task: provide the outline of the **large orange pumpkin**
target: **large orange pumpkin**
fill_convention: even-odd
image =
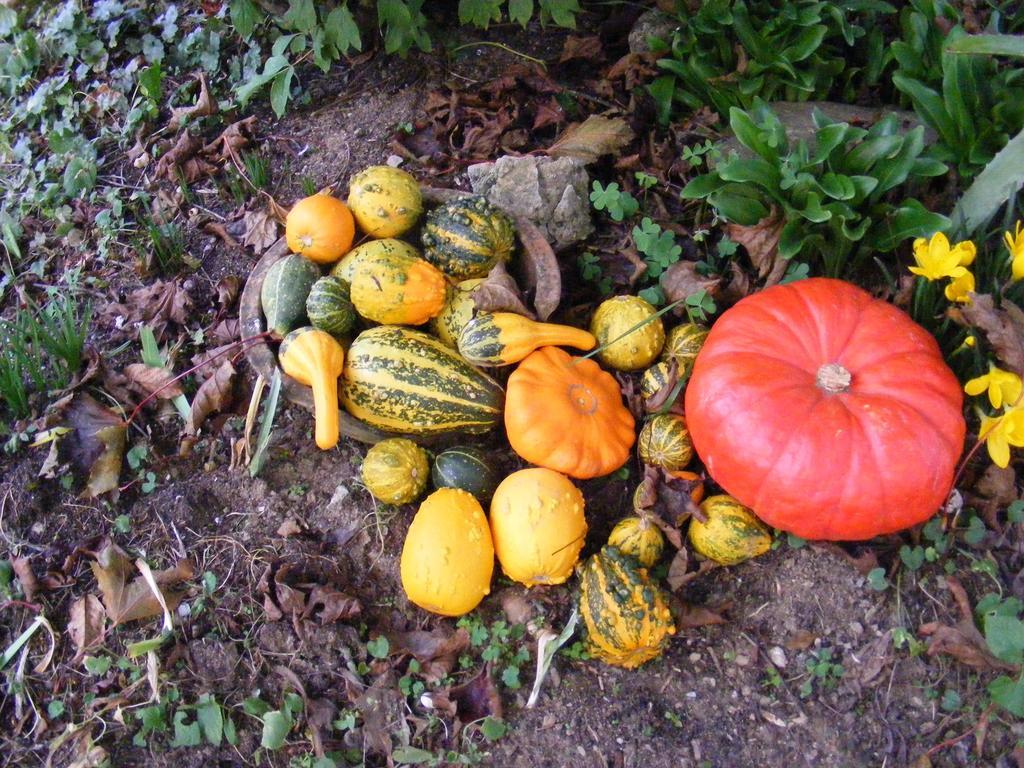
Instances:
[[[898,308],[840,280],[817,278],[774,287],[745,298],[719,317],[697,359],[686,391],[685,410],[693,444],[714,480],[768,524],[808,539],[860,540],[910,527],[932,516],[948,496],[965,435],[960,384],[945,363],[935,339]]]
[[[542,347],[525,358],[509,378],[506,397],[505,424],[510,445],[519,456],[532,463],[580,479],[605,475],[621,467],[628,458],[635,439],[634,419],[623,404],[619,386],[615,379],[591,359],[574,358],[558,347]]]

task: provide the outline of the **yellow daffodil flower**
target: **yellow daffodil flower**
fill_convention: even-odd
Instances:
[[[1015,405],[1020,397],[1024,386],[1020,377],[1011,372],[1002,370],[990,364],[990,371],[986,374],[968,381],[964,388],[968,395],[976,396],[987,391],[990,402],[994,408],[1000,408],[1004,405]]]
[[[945,288],[945,296],[949,301],[957,303],[968,304],[972,302],[969,294],[975,290],[975,279],[973,274],[963,266],[955,268],[952,281]]]
[[[933,281],[949,277],[955,277],[959,274],[957,270],[972,263],[976,255],[976,250],[972,241],[963,241],[951,247],[947,237],[943,233],[939,232],[934,234],[930,240],[919,238],[914,241],[913,248],[916,265],[909,268],[912,273]]]
[[[981,427],[979,431],[980,438],[985,440],[988,452],[994,464],[1001,468],[1006,468],[1009,464],[1011,447],[1024,447],[1024,408],[1016,408],[1007,411],[997,417],[982,416]]]
[[[1017,221],[1014,234],[1007,232],[1005,234],[1005,241],[1010,254],[1011,259],[1012,279],[1016,281],[1024,279],[1024,231],[1022,231],[1022,222]]]

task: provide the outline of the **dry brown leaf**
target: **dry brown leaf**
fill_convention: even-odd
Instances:
[[[705,607],[691,604],[683,602],[681,611],[677,619],[677,627],[681,629],[697,628],[699,627],[727,623],[725,619],[720,614]]]
[[[493,267],[485,280],[471,292],[476,310],[483,312],[492,312],[503,311],[517,313],[532,319],[536,317],[526,306],[523,302],[519,288],[514,279],[508,273],[503,264],[499,263]]]
[[[112,303],[103,309],[103,316],[114,320],[120,314],[130,323],[147,323],[159,341],[170,322],[183,325],[191,320],[192,300],[188,293],[178,282],[157,280],[153,284],[138,289],[129,294],[125,304]]]
[[[677,551],[670,564],[666,579],[672,591],[677,591],[692,579],[694,574],[687,574],[689,562],[689,553],[686,547],[681,547]]]
[[[679,261],[668,268],[660,277],[660,284],[669,303],[684,300],[688,297],[703,291],[714,297],[717,293],[722,278],[709,278],[697,272],[696,267],[696,262],[688,261]],[[682,306],[676,308],[675,313],[682,314],[686,309]]]
[[[68,424],[74,431],[66,437],[72,460],[82,471],[88,473],[87,485],[83,495],[87,498],[94,498],[104,493],[117,489],[126,440],[127,427],[120,417],[86,394],[75,395],[67,413]]]
[[[456,703],[458,718],[465,723],[479,720],[485,717],[502,718],[503,712],[500,696],[493,681],[491,673],[491,664],[489,661],[476,676],[465,684],[451,688],[449,698]]]
[[[195,104],[190,106],[173,108],[171,117],[168,121],[167,128],[172,133],[177,132],[189,119],[216,114],[218,110],[217,101],[211,97],[205,73],[201,72],[197,75],[200,92]]]
[[[856,666],[847,670],[847,675],[851,676],[860,684],[866,686],[878,680],[881,671],[886,667],[893,657],[891,637],[892,631],[888,630],[869,642],[853,654],[857,662]]]
[[[218,322],[209,332],[209,337],[211,341],[221,344],[223,348],[240,340],[240,322],[239,318],[228,318]]]
[[[1006,506],[1019,498],[1016,486],[1015,470],[1011,467],[1001,468],[994,464],[989,464],[982,476],[974,486],[974,490],[980,495],[990,500],[997,506]]]
[[[600,37],[596,35],[583,37],[570,36],[565,39],[558,63],[564,63],[568,61],[577,59],[595,61],[602,59],[604,54]]]
[[[26,601],[32,603],[39,588],[38,582],[28,557],[17,557],[10,561],[13,570],[19,582]]]
[[[218,368],[215,374],[206,380],[197,391],[193,399],[187,430],[192,434],[196,434],[209,415],[215,411],[221,411],[231,403],[234,378],[236,371],[230,360],[225,360]]]
[[[287,538],[303,534],[307,532],[306,527],[293,517],[289,517],[277,528],[276,535],[283,538]]]
[[[178,382],[174,381],[174,373],[165,369],[138,363],[134,363],[126,366],[124,372],[130,384],[147,396],[155,393],[156,397],[162,399],[172,399],[182,394],[182,390]]]
[[[571,125],[560,135],[547,151],[549,155],[557,157],[572,157],[586,164],[594,162],[604,154],[617,154],[634,139],[634,135],[626,120],[620,117],[610,118],[600,115],[590,115],[583,123]]]
[[[818,636],[808,630],[797,630],[785,641],[785,646],[788,650],[795,651],[800,651],[805,650],[811,646]]]
[[[315,617],[320,624],[325,625],[354,618],[360,615],[362,608],[360,601],[328,585],[315,585],[310,592],[306,607],[301,618],[308,620]]]
[[[86,651],[102,642],[104,635],[104,623],[105,613],[102,605],[95,595],[89,594],[77,600],[72,604],[69,612],[68,631],[75,645],[76,651],[72,664],[78,663],[84,655]]]
[[[353,707],[360,712],[362,719],[361,731],[363,739],[362,748],[364,752],[386,756],[391,765],[392,735],[395,723],[405,723],[406,698],[400,692],[391,673],[378,675],[371,686],[357,699],[353,703]]]
[[[748,226],[730,223],[726,225],[725,230],[728,237],[745,248],[760,278],[765,278],[765,287],[777,284],[784,275],[789,262],[785,259],[779,257],[778,247],[784,221],[774,208],[769,215],[754,225]]]
[[[932,656],[942,653],[953,657],[962,663],[980,670],[990,670],[1017,671],[1016,667],[1000,660],[990,653],[984,638],[971,620],[962,620],[954,626],[933,622],[926,623],[919,628],[919,634],[929,637],[927,654]]]
[[[242,279],[236,275],[230,275],[220,279],[216,284],[217,298],[221,311],[226,311],[233,305],[239,294],[242,284]]]
[[[516,217],[517,230],[523,249],[518,262],[520,275],[528,291],[532,292],[536,316],[541,320],[547,320],[557,308],[561,298],[561,275],[557,259],[551,246],[538,230],[520,217]]]
[[[134,569],[126,553],[119,547],[108,540],[100,550],[95,553],[96,558],[90,565],[99,587],[105,611],[113,626],[132,621],[149,618],[162,614],[163,610],[157,598],[142,576],[132,577]],[[191,578],[194,574],[191,564],[183,559],[175,567],[154,573],[154,578],[162,593],[169,609],[173,610],[182,601],[183,593],[167,589]]]
[[[192,135],[186,131],[180,135],[175,145],[158,159],[155,174],[173,183],[191,183],[212,174],[216,171],[216,167],[198,154],[203,148],[203,143],[201,139]]]
[[[256,254],[261,255],[278,240],[278,220],[268,211],[247,211],[243,219],[245,229],[241,240],[244,245],[252,248]]]
[[[984,331],[989,342],[998,359],[1010,370],[1020,375],[1024,375],[1024,310],[1009,301],[1004,301],[1002,308],[996,308],[992,295],[971,293],[972,302],[962,307],[959,311],[969,324]]]
[[[252,141],[255,128],[256,116],[252,116],[231,124],[211,143],[202,148],[202,152],[216,161],[232,160],[240,168],[239,152],[247,147]]]

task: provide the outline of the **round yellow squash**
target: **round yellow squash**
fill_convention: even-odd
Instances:
[[[665,336],[663,324],[654,307],[648,302],[638,296],[618,296],[606,300],[600,304],[593,317],[590,330],[597,339],[599,346],[610,344],[598,354],[599,359],[607,366],[620,371],[633,371],[646,368],[657,358],[664,344]]]
[[[388,438],[372,446],[367,453],[361,468],[362,479],[370,493],[380,502],[394,505],[411,503],[422,495],[430,475],[427,452],[413,441],[405,438]]]
[[[582,492],[564,475],[546,468],[529,468],[511,474],[500,483],[493,496],[490,507],[490,525],[496,553],[504,573],[510,578],[527,586],[563,583],[569,578],[578,559],[587,530]]]
[[[393,238],[406,232],[414,226],[423,210],[422,195],[416,179],[410,174],[402,170],[388,166],[371,166],[357,174],[350,180],[348,204],[361,230],[372,238]]]
[[[390,238],[371,240],[354,247],[339,261],[332,267],[330,274],[345,280],[351,287],[355,275],[357,260],[364,256],[371,257],[385,257],[395,255],[412,259],[421,258],[420,252],[413,246],[401,240]]]
[[[706,524],[693,517],[690,522],[688,536],[695,551],[707,558],[722,565],[734,565],[767,552],[771,548],[772,540],[770,531],[750,510],[729,495],[715,495],[704,500],[700,507],[708,519]]]
[[[635,557],[642,567],[651,568],[660,558],[664,548],[664,537],[661,531],[656,525],[645,518],[637,516],[630,516],[620,521],[613,529],[607,542],[609,546],[615,547],[625,554]]]
[[[472,297],[472,291],[483,282],[485,278],[473,278],[448,286],[445,304],[440,313],[430,320],[430,328],[442,342],[453,349],[457,349],[458,338],[463,328],[472,320],[475,309],[475,303]]]
[[[469,493],[460,489],[443,488],[433,493],[424,500],[409,527],[401,555],[400,570],[403,588],[410,601],[428,611],[445,616],[460,616],[474,609],[489,592],[494,560],[494,550],[487,519],[479,502]]]

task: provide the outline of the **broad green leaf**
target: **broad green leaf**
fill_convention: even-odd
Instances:
[[[1015,617],[997,614],[990,614],[985,617],[984,622],[985,638],[990,651],[998,658],[1008,663],[1018,665],[1024,662],[1024,622]]]
[[[433,753],[416,747],[407,746],[395,748],[392,752],[392,757],[398,764],[407,765],[417,765],[433,761],[434,757]]]
[[[338,51],[342,55],[346,55],[351,51],[360,51],[362,47],[360,32],[354,18],[346,5],[340,5],[332,10],[328,15],[323,26],[327,39]]]
[[[980,230],[1013,195],[1024,186],[1024,130],[1009,142],[988,164],[958,201],[951,216],[955,230],[959,235],[969,236]]]
[[[947,112],[945,103],[939,94],[919,81],[897,73],[893,77],[893,84],[911,99],[915,110],[924,122],[933,128],[948,145],[955,146],[960,139],[954,121]]]
[[[274,55],[267,59],[262,73],[236,89],[236,95],[241,106],[245,106],[254,93],[269,83],[286,67],[290,66],[287,58],[282,55]]]
[[[458,13],[460,24],[471,24],[486,30],[491,22],[500,22],[502,15],[501,8],[503,0],[459,0]]]
[[[920,202],[911,199],[906,201],[888,217],[883,221],[876,223],[872,230],[870,239],[874,247],[884,252],[889,251],[908,240],[918,237],[927,237],[939,231],[948,232],[950,227],[950,221],[946,216],[928,211]]]
[[[289,65],[276,76],[271,84],[270,97],[271,105],[275,113],[278,117],[282,117],[285,112],[287,103],[290,97],[290,87],[292,79],[295,73],[294,67]]]
[[[848,133],[849,126],[844,123],[833,123],[819,128],[816,133],[814,153],[809,161],[812,165],[816,165],[822,162],[831,155],[831,153],[845,141]]]
[[[1003,674],[991,682],[988,687],[989,693],[995,703],[1018,718],[1024,718],[1024,676],[1015,680]]]
[[[517,23],[525,28],[533,14],[534,8],[533,0],[509,0],[508,5],[508,13],[510,21]]]
[[[1024,35],[992,34],[981,34],[979,35],[967,35],[947,44],[945,50],[950,53],[961,54],[999,55],[1018,57],[1024,57]]]
[[[796,62],[805,60],[817,51],[828,32],[828,28],[824,25],[815,25],[802,31],[791,46],[782,51],[782,55],[787,61]]]
[[[288,734],[293,726],[293,719],[287,710],[273,710],[265,713],[262,718],[263,724],[261,746],[266,749],[273,750],[280,749],[284,744]]]
[[[803,249],[805,241],[805,235],[803,227],[798,220],[793,220],[788,222],[783,228],[781,233],[778,247],[780,256],[785,259],[790,259],[796,255]]]
[[[674,96],[676,89],[676,78],[666,75],[656,78],[645,87],[657,105],[658,119],[662,125],[667,125],[671,118]]]
[[[753,226],[769,215],[770,211],[766,205],[758,199],[742,193],[741,185],[729,185],[706,196],[709,202],[714,206],[722,217],[731,222],[748,226]]]
[[[880,161],[893,155],[900,147],[903,141],[903,136],[893,135],[867,139],[853,147],[841,161],[841,167],[847,174],[863,174],[868,172]]]
[[[856,190],[852,181],[849,176],[829,172],[822,175],[819,182],[822,189],[828,196],[836,200],[850,200],[855,196]]]
[[[71,198],[78,197],[81,193],[91,190],[95,184],[97,175],[95,163],[88,159],[81,157],[73,157],[66,167],[63,177],[63,185],[66,195]]]
[[[702,199],[725,186],[725,182],[721,179],[717,173],[712,173],[693,178],[681,191],[679,196],[683,199]]]
[[[162,90],[163,74],[159,62],[139,71],[138,79],[139,88],[144,96],[155,102],[160,102],[162,95]]]
[[[310,33],[317,25],[317,16],[313,0],[289,0],[289,7],[282,20],[285,27],[304,33]]]
[[[205,694],[199,697],[196,707],[196,719],[207,741],[214,746],[220,746],[224,732],[224,720],[221,708],[212,695]]]
[[[887,191],[903,183],[914,168],[918,157],[924,146],[924,126],[919,125],[904,135],[899,151],[885,162],[879,163],[872,169],[874,178],[878,180],[874,188],[876,200]]]
[[[771,192],[777,189],[781,179],[777,166],[761,158],[735,158],[719,165],[716,169],[720,178],[726,181],[742,183],[754,183],[760,185],[767,191]]]
[[[742,144],[757,154],[766,161],[778,161],[778,149],[770,144],[766,139],[762,130],[747,112],[737,107],[733,107],[729,112],[730,126],[737,139]]]
[[[539,0],[540,9],[549,15],[556,25],[566,28],[572,29],[576,29],[576,15],[581,11],[578,0]]]
[[[194,747],[199,746],[202,742],[201,730],[198,722],[185,723],[187,714],[184,710],[178,709],[173,717],[174,735],[170,743],[170,747]]]
[[[257,5],[251,0],[231,0],[229,8],[231,22],[237,33],[246,41],[250,39],[257,24],[261,21],[263,14]]]

